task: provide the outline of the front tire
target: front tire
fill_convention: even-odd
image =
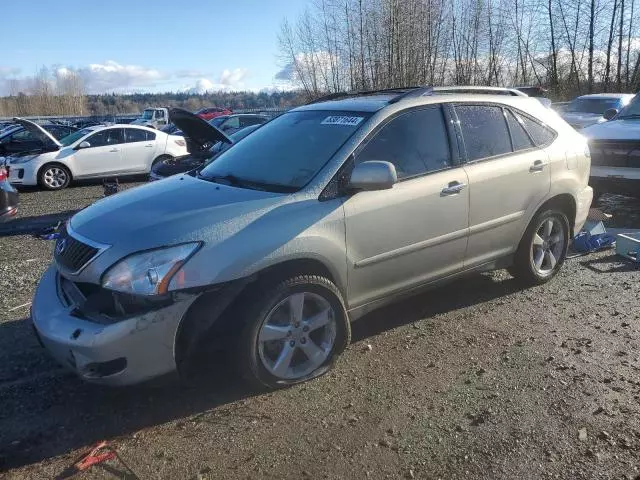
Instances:
[[[271,288],[254,290],[247,309],[243,315],[245,323],[239,338],[238,361],[242,376],[254,387],[262,389],[277,389],[303,382],[320,376],[330,370],[338,356],[350,342],[351,330],[343,300],[338,288],[327,278],[313,275],[301,275],[284,280]]]
[[[60,190],[66,188],[69,184],[71,180],[71,173],[65,166],[58,164],[48,164],[41,168],[38,174],[38,182],[41,187],[48,190]]]
[[[566,258],[569,241],[569,222],[565,213],[561,211],[552,209],[541,212],[536,215],[527,228],[516,253],[513,266],[508,270],[515,278],[528,285],[539,285],[547,282],[557,274]]]

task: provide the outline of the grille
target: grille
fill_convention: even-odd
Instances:
[[[84,243],[69,235],[65,228],[63,229],[56,244],[54,255],[56,262],[66,270],[72,272],[76,272],[83,268],[99,251],[99,249]]]
[[[589,144],[591,155],[591,161],[592,165],[615,167],[640,168],[640,141],[636,140],[628,141],[593,141]]]

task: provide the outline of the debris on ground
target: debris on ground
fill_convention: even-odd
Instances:
[[[587,433],[587,429],[585,427],[578,429],[578,440],[582,441],[583,442],[587,441],[588,437]]]
[[[635,233],[619,234],[616,237],[616,253],[621,256],[636,263],[640,263],[640,231]]]

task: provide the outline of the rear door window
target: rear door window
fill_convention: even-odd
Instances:
[[[510,137],[502,107],[497,106],[479,105],[456,105],[455,109],[459,119],[468,160],[472,161],[487,158],[512,152]]]
[[[119,128],[115,128],[113,129],[109,129],[103,130],[92,135],[86,139],[90,144],[92,148],[124,143],[123,133],[123,129]]]
[[[125,128],[125,139],[126,143],[144,142],[149,140],[148,132],[144,130],[131,128]],[[155,138],[155,134],[154,135]]]
[[[396,168],[398,179],[405,179],[444,169],[451,166],[451,160],[449,143],[442,112],[440,106],[435,106],[405,113],[393,119],[378,131],[357,155],[356,163],[372,160],[387,161],[393,164]]]

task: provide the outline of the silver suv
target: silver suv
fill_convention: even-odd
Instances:
[[[506,267],[527,285],[549,281],[562,266],[571,235],[583,226],[593,196],[588,184],[590,161],[585,139],[536,99],[503,95],[437,93],[427,87],[349,95],[296,108],[264,125],[200,171],[179,175],[108,197],[74,215],[55,247],[55,262],[42,277],[32,306],[32,318],[38,337],[53,356],[87,380],[111,385],[132,384],[174,371],[189,372],[196,352],[218,340],[230,347],[231,363],[255,385],[276,388],[311,379],[327,371],[350,341],[350,321],[382,305],[468,273]]]

